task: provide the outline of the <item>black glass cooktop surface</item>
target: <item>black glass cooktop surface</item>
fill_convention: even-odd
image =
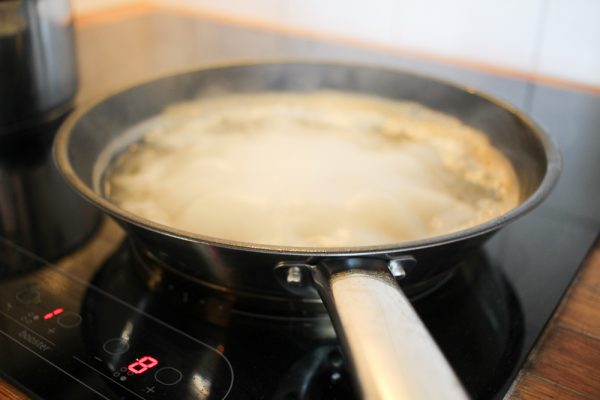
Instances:
[[[158,279],[134,258],[131,244],[115,224],[102,219],[77,198],[57,179],[47,145],[28,148],[19,158],[19,145],[3,157],[0,179],[4,198],[0,244],[0,370],[3,377],[33,397],[49,399],[88,398],[115,399],[197,398],[202,399],[352,399],[356,396],[328,317],[318,313],[292,318],[244,309],[230,296],[200,288],[177,275],[164,272]],[[598,222],[583,215],[596,205],[572,190],[574,174],[567,168],[566,176],[543,206],[497,233],[478,253],[470,255],[434,290],[411,300],[473,399],[501,398],[508,389],[520,367],[578,269],[597,234]],[[574,165],[575,149],[585,148],[584,140],[563,147],[565,166]],[[564,211],[564,205],[574,201],[591,207]],[[587,186],[588,197],[596,197],[597,186]],[[10,225],[9,210],[22,219]],[[586,179],[586,169],[576,178]]]

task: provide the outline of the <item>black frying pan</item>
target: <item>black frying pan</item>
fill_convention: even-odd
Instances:
[[[59,168],[73,187],[95,205],[114,217],[128,232],[145,256],[188,275],[205,285],[232,291],[249,298],[267,299],[273,304],[294,302],[301,307],[323,301],[330,314],[356,377],[361,394],[366,399],[432,398],[456,399],[467,398],[459,382],[399,288],[397,281],[407,290],[417,290],[442,276],[465,254],[476,248],[496,230],[530,210],[541,202],[557,180],[560,168],[560,157],[554,145],[538,127],[515,109],[492,98],[454,85],[401,71],[354,65],[281,62],[275,63],[232,65],[195,70],[147,82],[119,92],[76,112],[63,124],[55,143],[55,153]],[[507,213],[474,227],[446,235],[390,245],[329,248],[285,247],[239,242],[189,233],[149,221],[122,210],[102,195],[99,184],[108,165],[125,147],[127,143],[115,147],[107,159],[106,148],[128,128],[158,114],[170,104],[212,95],[274,91],[308,91],[328,89],[376,95],[393,99],[414,101],[461,119],[465,123],[486,133],[494,145],[508,157],[517,172],[520,192],[520,204]]]

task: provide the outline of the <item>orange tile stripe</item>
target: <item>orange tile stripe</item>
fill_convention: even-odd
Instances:
[[[102,23],[106,23],[153,13],[165,12],[191,18],[207,19],[226,24],[242,26],[248,28],[268,32],[274,32],[300,38],[324,41],[391,54],[444,64],[487,73],[499,76],[530,81],[556,87],[596,94],[600,94],[600,86],[572,81],[540,74],[522,71],[506,67],[496,66],[484,63],[453,57],[437,55],[430,53],[413,50],[340,35],[318,32],[309,29],[266,21],[258,19],[234,16],[221,12],[217,12],[187,5],[147,1],[142,0],[126,6],[122,6],[75,16],[75,26],[80,27]]]
[[[75,14],[73,19],[76,28],[86,27],[92,25],[110,23],[121,20],[137,17],[151,13],[160,11],[160,9],[157,5],[143,1],[137,2],[125,5],[112,7],[92,12],[79,14]]]

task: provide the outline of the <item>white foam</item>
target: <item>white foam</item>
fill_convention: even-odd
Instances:
[[[316,92],[307,94],[293,93],[243,95],[203,100],[173,106],[161,115],[154,129],[146,133],[143,141],[130,147],[119,159],[105,180],[105,193],[120,207],[149,220],[190,232],[216,238],[271,245],[312,246],[348,246],[388,244],[440,235],[475,225],[506,212],[517,204],[518,196],[515,174],[509,162],[491,146],[484,134],[464,125],[456,119],[415,104],[333,92]]]

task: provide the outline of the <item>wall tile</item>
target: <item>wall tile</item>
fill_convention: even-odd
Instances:
[[[447,1],[441,0],[428,0],[418,1],[404,0],[402,12],[398,17],[394,39],[399,46],[472,61],[527,71],[532,67],[537,25],[539,23],[543,0],[520,0],[488,1],[460,0]]]
[[[544,27],[544,32],[537,71],[542,74],[564,79],[593,84],[600,87],[600,0],[550,0],[548,11]]]

